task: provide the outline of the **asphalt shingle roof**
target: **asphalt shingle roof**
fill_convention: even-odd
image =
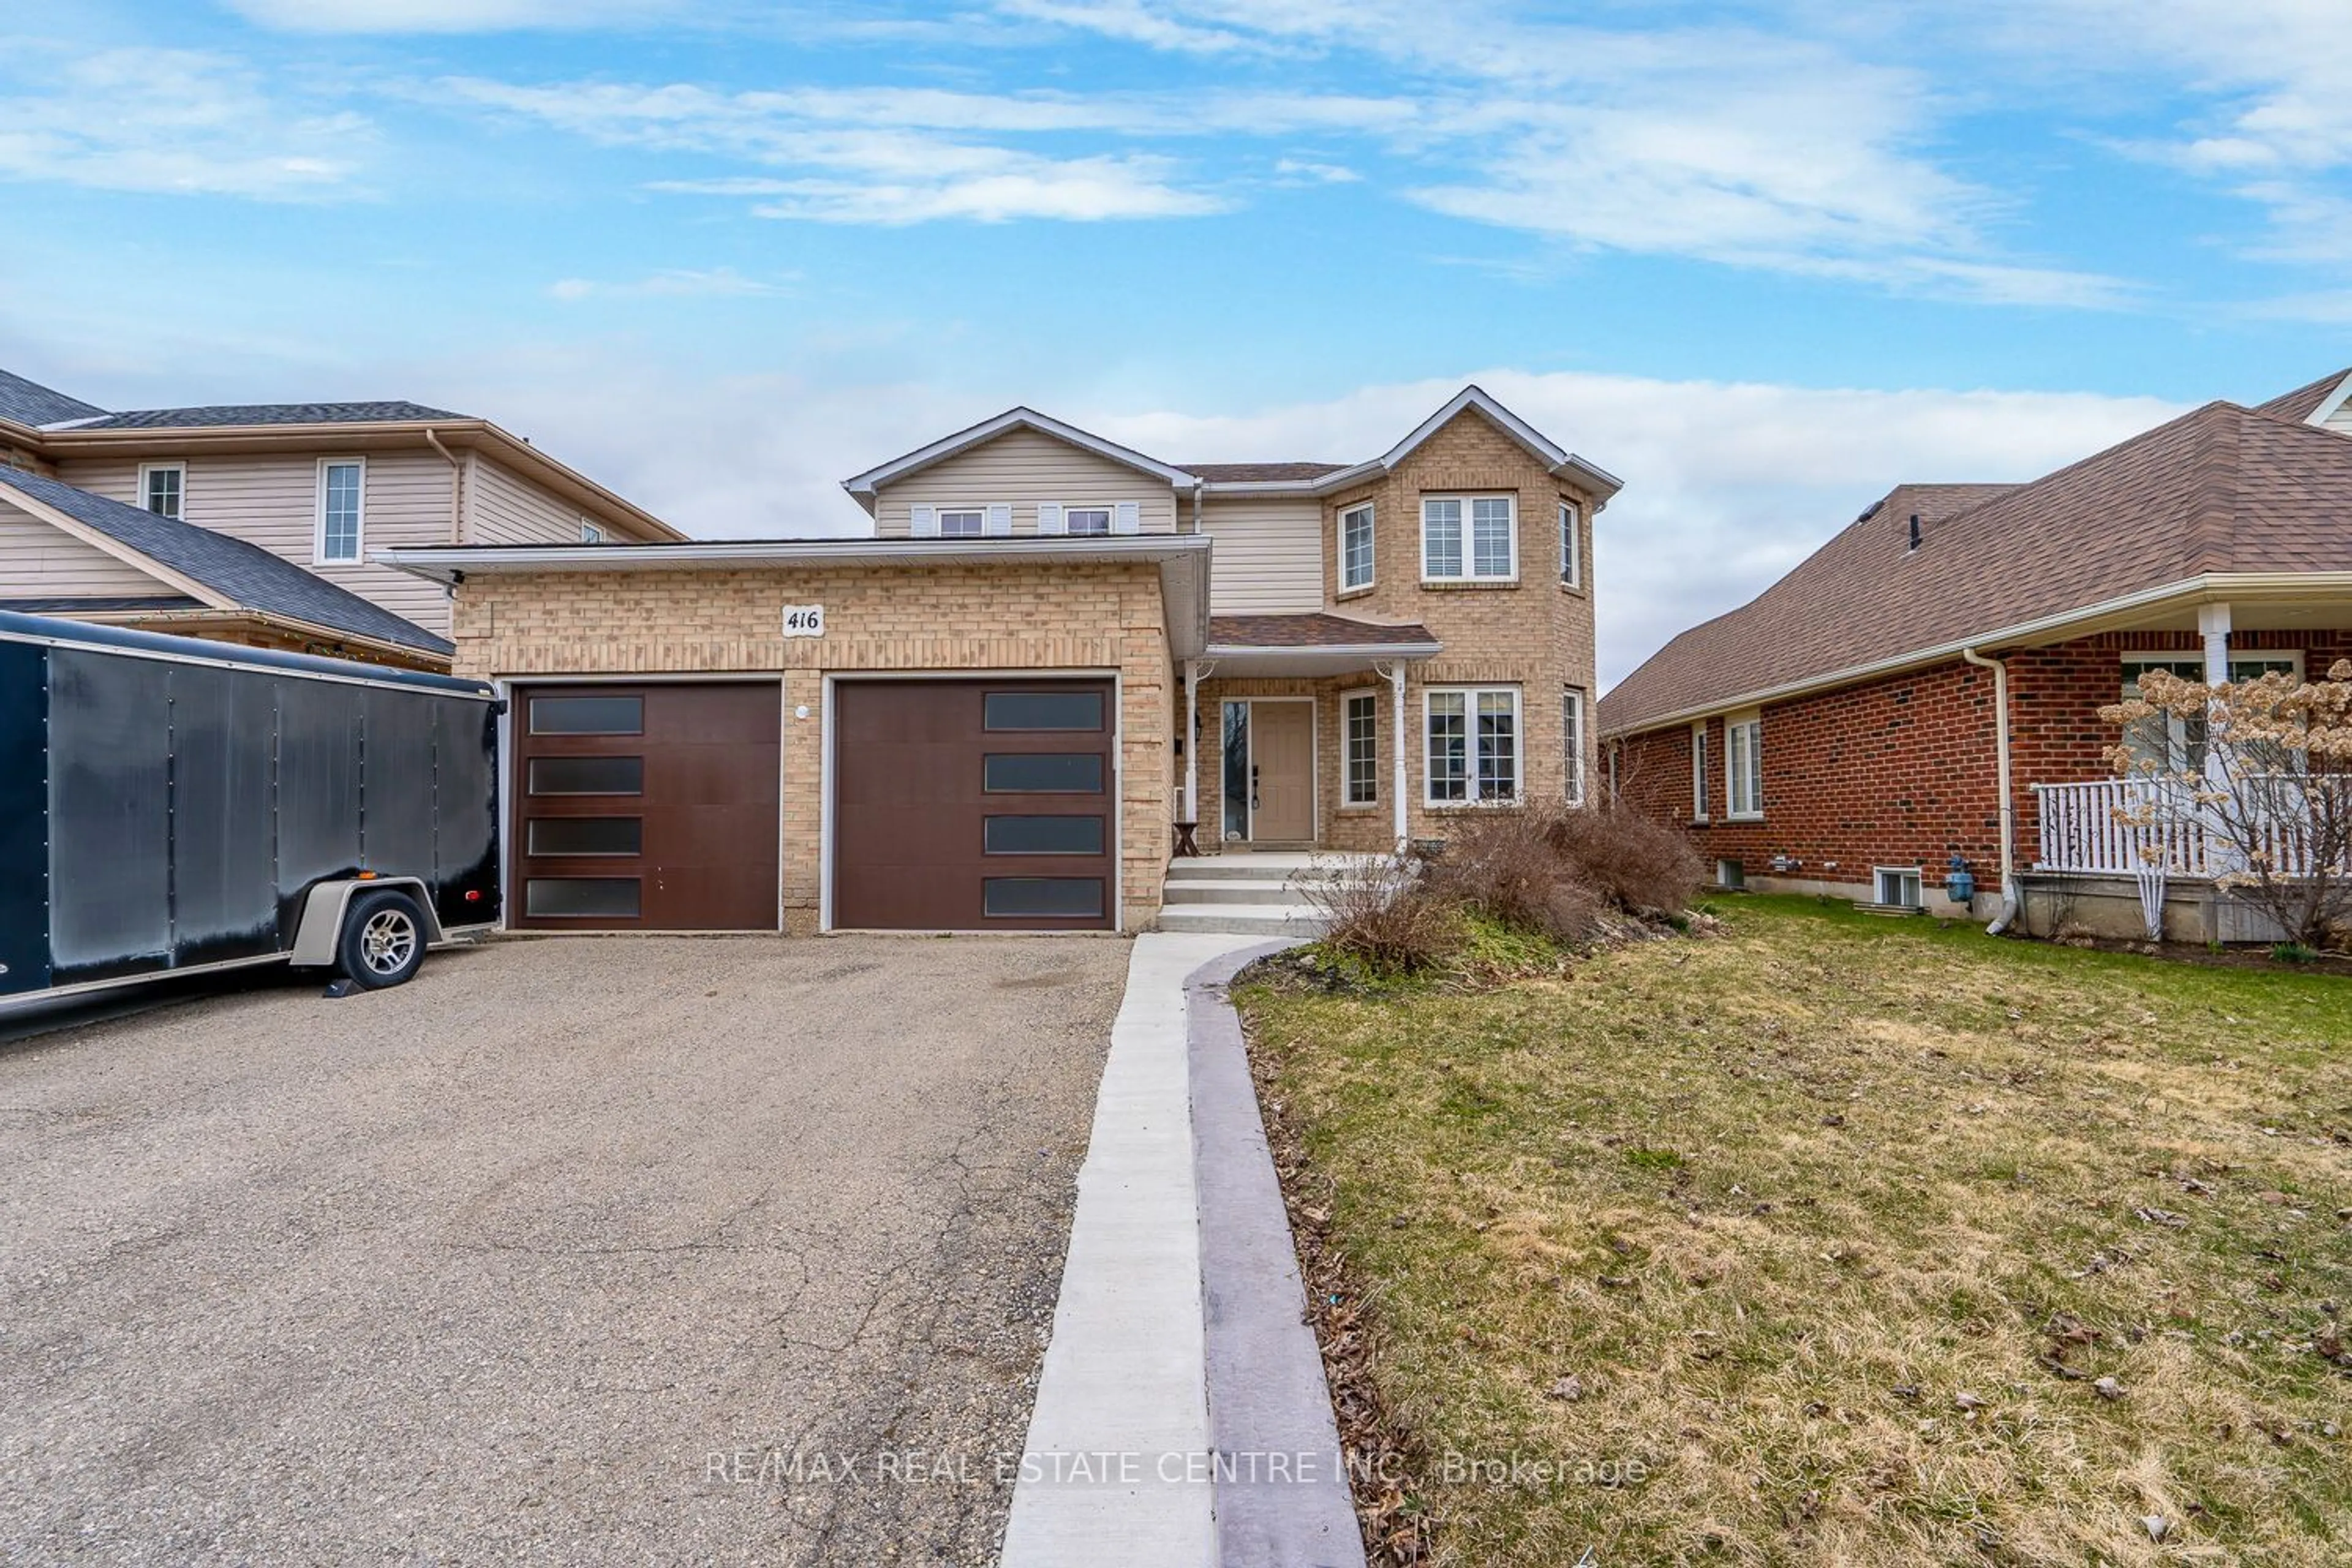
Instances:
[[[234,537],[160,515],[21,470],[0,468],[0,487],[6,487],[64,513],[247,608],[356,636],[362,636],[446,656],[454,652],[454,645],[398,616],[257,546]]]
[[[71,615],[77,613],[159,611],[170,611],[203,608],[201,601],[184,595],[166,594],[152,595],[70,596],[40,596],[0,598],[0,610],[28,615]]]
[[[451,411],[396,400],[388,401],[198,406],[112,413],[75,426],[81,430],[142,428],[189,428],[254,426],[361,424],[458,420],[469,417]],[[60,416],[60,421],[82,416]]]
[[[2255,406],[2252,412],[2294,422],[2306,421],[2352,373],[2348,370],[2336,373]]]
[[[1602,699],[1597,713],[1604,733],[1638,730],[1665,718],[1983,636],[2207,573],[2352,571],[2352,439],[2331,431],[2218,401],[2029,484],[2012,487],[1903,486],[1748,605],[1684,632]],[[1906,550],[1909,514],[1923,519],[1921,548]]]
[[[1184,471],[1208,482],[1259,482],[1315,479],[1338,471],[1349,465],[1331,463],[1297,461],[1287,462],[1186,464],[1179,465]]]
[[[0,369],[0,416],[27,426],[79,419],[102,415],[106,411],[8,372]]]
[[[1434,644],[1439,640],[1424,626],[1418,624],[1374,624],[1324,613],[1212,616],[1209,640],[1212,646],[1276,647],[1349,647]]]

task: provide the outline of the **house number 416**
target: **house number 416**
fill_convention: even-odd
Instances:
[[[822,605],[785,605],[782,611],[782,635],[787,637],[823,637],[824,630],[824,612]]]

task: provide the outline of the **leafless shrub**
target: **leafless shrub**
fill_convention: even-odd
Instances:
[[[1461,944],[1463,934],[1457,908],[1424,882],[1420,863],[1402,855],[1390,855],[1311,877],[1301,883],[1302,896],[1324,923],[1326,950],[1355,959],[1378,974],[1402,974],[1422,971],[1450,956]]]
[[[1589,941],[1612,909],[1647,918],[1671,917],[1686,910],[1705,877],[1701,859],[1675,829],[1627,806],[1575,807],[1544,802],[1472,819],[1451,838],[1428,872],[1432,886],[1507,924],[1535,930],[1569,943]]]
[[[1575,879],[1601,899],[1633,914],[1677,915],[1687,909],[1707,876],[1703,860],[1680,831],[1632,806],[1612,803],[1589,808],[1547,807],[1532,812],[1554,853],[1570,868]]]

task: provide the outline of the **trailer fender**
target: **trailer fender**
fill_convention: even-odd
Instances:
[[[289,963],[295,967],[331,967],[337,961],[337,950],[345,910],[355,896],[378,889],[399,889],[409,892],[424,915],[428,946],[443,942],[446,937],[423,880],[414,877],[373,877],[325,880],[312,886],[306,896]]]

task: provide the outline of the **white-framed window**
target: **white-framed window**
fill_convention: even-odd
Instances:
[[[1343,804],[1349,806],[1375,805],[1379,801],[1378,694],[1371,691],[1342,693]]]
[[[1705,720],[1692,724],[1690,747],[1691,758],[1692,815],[1694,821],[1706,822],[1710,817],[1708,744],[1708,728]]]
[[[1924,907],[1920,868],[1874,868],[1875,886],[1874,899],[1878,905],[1894,908],[1916,909]]]
[[[1563,585],[1574,587],[1581,584],[1580,539],[1580,510],[1575,502],[1563,500],[1559,503],[1559,580]]]
[[[1424,582],[1510,581],[1517,577],[1515,498],[1508,496],[1486,497],[1424,497],[1423,503],[1423,574]]]
[[[604,526],[583,517],[578,520],[579,541],[583,543],[596,544],[605,542],[608,537],[607,532]]]
[[[1519,689],[1515,687],[1433,689],[1425,692],[1426,802],[1432,805],[1488,803],[1516,800],[1520,795]]]
[[[1586,794],[1584,745],[1585,729],[1585,692],[1573,687],[1564,689],[1561,702],[1564,797],[1570,805],[1584,805]]]
[[[1759,818],[1763,813],[1763,767],[1761,756],[1761,716],[1750,714],[1733,718],[1726,722],[1726,814],[1732,818]]]
[[[986,515],[984,507],[962,507],[942,508],[937,512],[939,536],[944,538],[981,538],[985,531]]]
[[[364,503],[364,458],[321,458],[319,467],[315,559],[320,563],[356,563],[362,560]]]
[[[1091,507],[1074,506],[1064,509],[1065,531],[1069,535],[1108,535],[1111,533],[1113,511],[1110,507]]]
[[[2158,775],[2202,774],[2206,767],[2207,723],[2201,716],[2158,713],[2126,726],[2121,738],[2136,762],[2153,763]],[[2141,675],[2159,668],[2186,680],[2203,681],[2206,669],[2201,653],[2131,653],[2123,657],[2121,695],[2126,701],[2138,698]],[[2301,680],[2304,657],[2298,650],[2233,655],[2228,660],[2228,679],[2233,683],[2253,679],[2269,673],[2281,672]]]
[[[185,465],[178,463],[142,464],[140,469],[141,505],[151,513],[176,520],[183,518],[185,483]]]
[[[1374,584],[1374,507],[1370,502],[1341,510],[1339,521],[1340,579],[1340,591],[1345,592],[1369,588]]]

